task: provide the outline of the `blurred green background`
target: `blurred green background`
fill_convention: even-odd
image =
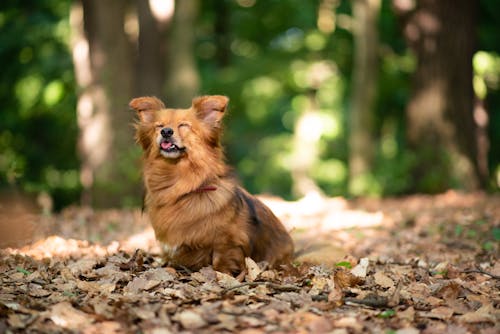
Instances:
[[[34,195],[48,194],[56,210],[76,202],[103,207],[141,205],[139,148],[133,143],[133,113],[127,108],[128,100],[141,95],[158,95],[168,106],[187,107],[196,94],[222,94],[231,97],[224,138],[227,157],[245,186],[253,193],[271,193],[292,200],[314,191],[328,196],[390,196],[417,192],[436,193],[451,188],[497,190],[500,182],[500,2],[494,0],[466,1],[437,1],[245,0],[153,0],[59,1],[13,0],[0,2],[0,99],[3,111],[0,123],[0,187]],[[419,105],[418,112],[438,118],[455,130],[448,134],[446,125],[416,130],[415,110],[422,88],[444,81],[445,90],[435,89],[447,106],[439,110],[439,99]],[[465,113],[461,113],[454,105],[465,106]]]

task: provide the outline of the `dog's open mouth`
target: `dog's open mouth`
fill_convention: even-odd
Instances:
[[[165,139],[160,142],[160,147],[161,151],[168,153],[182,153],[185,149],[184,147],[180,147],[171,141]]]

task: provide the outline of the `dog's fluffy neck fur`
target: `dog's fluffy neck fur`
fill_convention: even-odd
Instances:
[[[144,163],[144,175],[146,187],[153,197],[157,197],[151,205],[160,205],[168,199],[168,203],[176,202],[177,198],[192,193],[205,186],[211,185],[218,186],[222,179],[227,178],[229,174],[229,170],[223,162],[223,153],[221,147],[211,148],[211,155],[204,154],[203,159],[197,156],[195,151],[188,151],[181,157],[177,159],[168,159],[161,157],[158,152],[150,152],[145,155],[156,154],[156,159],[149,159],[145,156]],[[149,150],[155,150],[154,146]]]
[[[160,157],[153,160],[145,159],[144,173],[145,183],[147,190],[146,203],[146,210],[153,216],[156,208],[168,206],[170,214],[159,219],[152,219],[153,225],[161,221],[154,229],[158,239],[171,246],[177,246],[178,235],[182,235],[183,231],[191,230],[204,223],[205,219],[219,211],[230,202],[234,189],[234,183],[228,167],[222,163],[222,150],[218,147],[212,151],[212,155],[204,155],[204,160],[197,157],[195,152],[188,151],[179,159],[171,160]],[[209,185],[216,187],[216,191],[200,192],[196,190]],[[190,212],[190,215],[185,215],[185,212]]]

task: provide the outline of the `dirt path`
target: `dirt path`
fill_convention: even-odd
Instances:
[[[309,333],[500,333],[500,197],[450,192],[436,196],[415,196],[399,199],[345,201],[340,198],[326,199],[310,197],[297,202],[286,202],[272,198],[263,198],[291,230],[300,254],[294,265],[279,271],[268,270],[248,260],[248,274],[243,283],[207,268],[193,273],[164,267],[152,232],[145,217],[138,211],[112,211],[95,212],[89,209],[71,208],[56,216],[35,216],[13,212],[0,218],[0,333],[50,332],[113,333],[197,333],[232,332],[255,333],[278,332]],[[21,246],[35,238],[39,241]]]

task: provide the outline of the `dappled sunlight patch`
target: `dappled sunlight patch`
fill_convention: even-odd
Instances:
[[[160,250],[148,220],[139,210],[111,210],[95,211],[89,208],[80,208],[72,207],[65,210],[60,214],[53,216],[38,216],[32,213],[29,228],[23,225],[19,226],[26,241],[17,247],[4,248],[3,252],[7,254],[16,254],[32,257],[36,259],[51,258],[55,257],[61,259],[76,257],[102,257],[122,251],[133,253],[136,249],[142,249],[159,255]],[[20,232],[14,235],[10,234],[10,238],[17,237]],[[34,233],[33,226],[37,227]]]
[[[286,202],[263,197],[262,199],[284,223],[289,229],[302,230],[309,230],[314,233],[322,233],[334,230],[339,230],[353,228],[371,228],[379,226],[385,223],[390,223],[390,220],[384,220],[384,215],[381,211],[373,212],[369,212],[359,209],[350,209],[346,200],[342,198],[325,198],[315,193],[310,193],[298,201],[294,202]]]
[[[124,240],[120,243],[122,249],[130,251],[140,248],[147,248],[153,251],[159,252],[160,249],[157,244],[154,233],[153,228],[149,227],[142,232],[137,233],[132,235],[128,238]]]
[[[65,238],[55,235],[47,237],[27,246],[20,248],[8,248],[4,249],[5,255],[20,255],[29,256],[35,259],[54,258],[62,259],[76,257],[102,257],[122,251],[132,253],[138,249],[143,249],[156,254],[160,254],[160,248],[157,243],[152,228],[147,228],[145,231],[131,235],[130,237],[122,240],[114,240],[104,244],[92,243],[87,240],[81,240],[69,238]]]
[[[31,245],[23,247],[19,249],[13,248],[9,248],[5,249],[6,254],[15,254],[29,256],[35,259],[52,258],[56,257],[59,258],[68,258],[74,256],[103,256],[109,253],[116,252],[118,247],[118,243],[112,243],[107,247],[96,245],[92,245],[86,240],[66,239],[59,236],[50,236],[38,241]]]

